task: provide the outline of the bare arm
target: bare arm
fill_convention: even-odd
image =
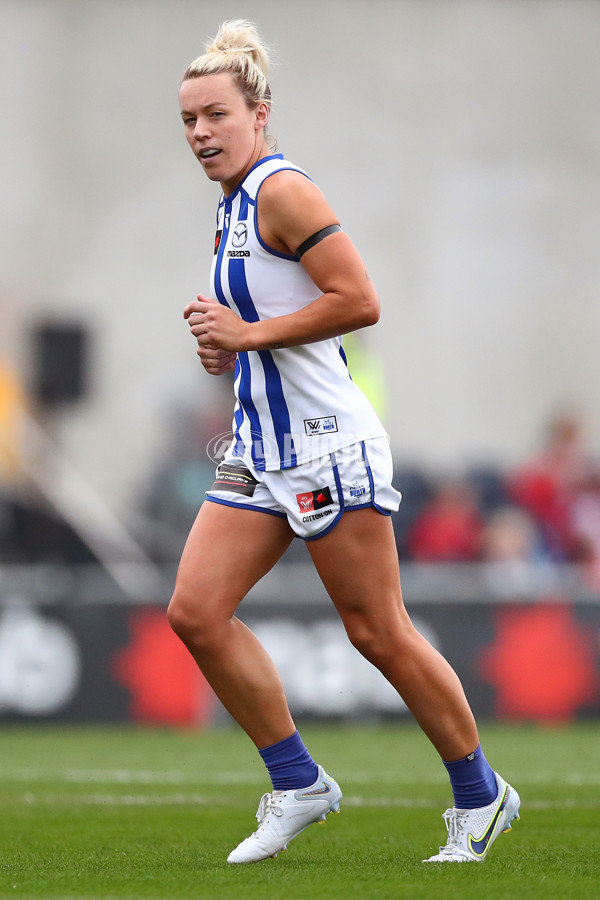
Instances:
[[[379,318],[379,300],[360,257],[348,236],[340,231],[328,236],[305,253],[301,262],[322,294],[304,308],[288,315],[251,323],[244,322],[232,311],[201,296],[186,308],[184,316],[189,319],[192,332],[196,337],[200,348],[219,348],[230,352],[288,347],[322,340],[374,324]],[[286,171],[275,174],[265,181],[259,195],[258,215],[261,234],[267,244],[277,250],[293,255],[302,242],[323,228],[338,221],[317,186],[298,173]]]

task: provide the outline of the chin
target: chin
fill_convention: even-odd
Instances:
[[[203,165],[202,167],[205,174],[211,181],[218,182],[222,180],[220,175],[216,172],[207,170]]]

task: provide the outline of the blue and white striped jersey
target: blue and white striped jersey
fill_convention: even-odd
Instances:
[[[336,338],[289,348],[238,353],[234,379],[236,401],[233,422],[233,453],[263,472],[293,467],[359,441],[385,434],[385,430],[369,401],[350,378],[341,339]],[[307,174],[278,154],[260,160],[231,194],[220,199],[211,280],[212,297],[235,311],[246,321],[252,322],[289,314],[306,306],[322,294],[309,276],[297,257],[277,252],[266,245],[258,232],[256,200],[264,179],[279,171],[289,169]]]

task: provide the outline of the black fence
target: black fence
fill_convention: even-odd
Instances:
[[[188,654],[167,624],[165,610],[175,571],[164,569],[158,582],[134,599],[125,596],[110,576],[97,566],[0,567],[0,722],[44,721],[59,722],[126,722],[207,727],[229,720]],[[459,674],[476,716],[505,720],[555,723],[600,716],[600,596],[571,568],[508,570],[485,566],[406,566],[402,569],[406,603],[416,626],[447,658]],[[264,578],[242,604],[238,615],[255,631],[272,656],[282,676],[294,715],[315,718],[408,718],[406,706],[381,675],[354,650],[311,565],[292,562]]]

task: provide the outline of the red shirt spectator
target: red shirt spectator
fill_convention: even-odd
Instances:
[[[417,518],[409,534],[408,542],[411,555],[416,561],[427,562],[445,562],[474,561],[479,557],[483,530],[483,524],[477,509],[476,500],[473,492],[469,486],[459,481],[446,481],[439,486],[434,497]]]

